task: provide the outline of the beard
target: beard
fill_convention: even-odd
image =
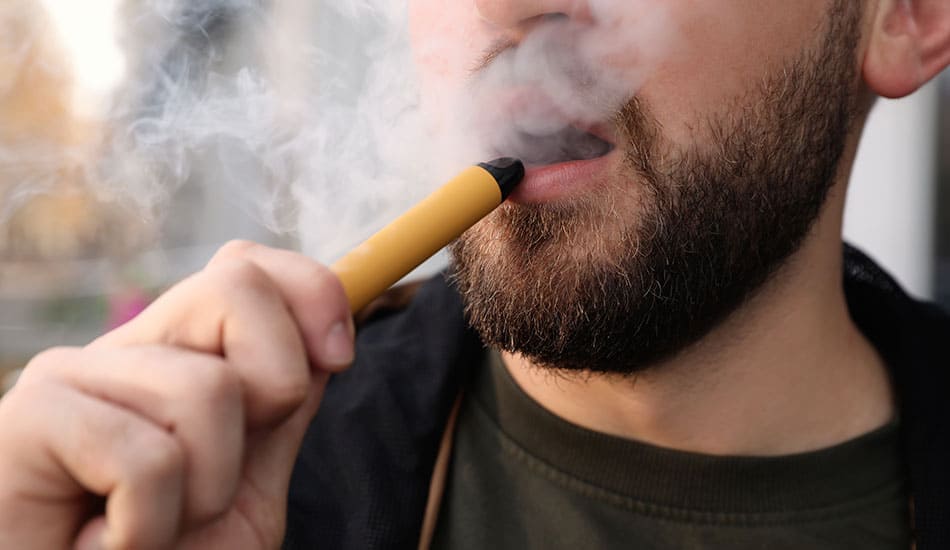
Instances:
[[[507,203],[453,244],[454,279],[464,301],[467,318],[487,345],[528,358],[536,365],[564,371],[631,375],[664,361],[703,338],[754,294],[798,250],[822,211],[859,109],[856,51],[861,17],[861,2],[834,1],[821,43],[774,72],[724,111],[704,121],[712,145],[674,148],[666,139],[645,102],[635,97],[614,117],[624,151],[624,177],[610,186],[566,204],[522,205]],[[623,184],[639,186],[636,194]]]

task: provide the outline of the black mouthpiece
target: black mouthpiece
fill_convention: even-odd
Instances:
[[[507,199],[514,190],[518,184],[522,182],[525,176],[525,169],[524,164],[520,160],[512,158],[499,158],[489,162],[481,163],[478,165],[490,173],[497,182],[502,193],[502,200]]]

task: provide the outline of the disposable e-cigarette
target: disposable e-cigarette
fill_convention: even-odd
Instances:
[[[523,163],[517,159],[503,158],[468,168],[332,265],[331,269],[341,280],[352,311],[356,313],[430,257],[446,246],[500,205],[524,178],[525,170]]]

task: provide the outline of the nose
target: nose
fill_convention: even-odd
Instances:
[[[590,19],[590,8],[587,0],[474,0],[479,15],[486,21],[500,28],[510,28],[515,27],[524,22],[546,15],[565,15],[571,18]]]

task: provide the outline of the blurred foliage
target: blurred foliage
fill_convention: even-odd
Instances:
[[[88,297],[67,297],[52,300],[42,306],[38,316],[39,321],[52,324],[59,323],[65,323],[70,324],[81,323],[93,326],[105,326],[109,311],[109,305],[105,296],[90,296]]]

